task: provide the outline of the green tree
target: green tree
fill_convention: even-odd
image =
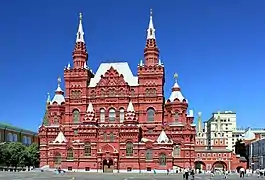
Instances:
[[[8,149],[8,144],[6,143],[1,143],[0,146],[0,166],[9,166],[10,164],[9,157],[10,155]]]
[[[26,161],[26,166],[29,166],[38,167],[39,163],[39,148],[37,144],[36,143],[32,143],[31,145],[26,147],[26,156],[27,154],[26,158],[27,156]]]
[[[9,158],[10,165],[16,168],[17,167],[24,167],[26,163],[27,154],[26,152],[26,148],[22,143],[18,142],[10,142],[12,143],[8,143],[7,146],[8,156],[5,158]]]

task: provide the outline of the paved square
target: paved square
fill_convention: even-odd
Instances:
[[[157,175],[151,174],[107,174],[85,173],[70,173],[60,174],[58,175],[52,172],[13,172],[15,173],[9,172],[0,172],[0,179],[3,180],[46,180],[50,179],[63,180],[181,180],[183,179],[181,174],[171,174],[167,176],[168,175],[162,174],[155,174]],[[219,175],[214,177],[210,177],[210,175],[196,175],[194,180],[220,180],[224,177]],[[237,180],[241,179],[235,174],[233,175],[228,176],[228,180]],[[258,179],[255,175],[250,177],[245,177],[244,179],[248,180],[253,180]]]

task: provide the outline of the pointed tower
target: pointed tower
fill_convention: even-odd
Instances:
[[[50,95],[48,92],[47,97],[47,101],[46,102],[45,113],[43,119],[42,125],[47,126],[49,125],[49,121],[48,114],[49,116],[48,107],[50,104],[51,102]]]
[[[146,66],[148,66],[157,65],[159,62],[159,50],[156,43],[155,32],[155,30],[153,22],[153,15],[152,10],[151,8],[150,12],[149,27],[148,25],[147,34],[146,45],[144,51],[145,62],[144,62]]]
[[[164,116],[163,117],[164,107],[164,91],[165,75],[163,63],[159,64],[159,51],[156,42],[155,29],[153,23],[153,15],[151,9],[150,14],[149,27],[148,25],[147,33],[146,44],[144,50],[144,61],[141,60],[138,66],[138,70],[137,75],[138,73],[139,91],[139,96],[143,97],[145,98],[140,98],[140,101],[138,103],[143,105],[142,109],[146,109],[146,112],[142,111],[138,114],[138,121],[146,124],[146,126],[150,126],[153,124],[162,124]],[[152,121],[147,119],[148,115],[147,111],[153,113],[150,111],[155,111],[155,116]]]
[[[202,118],[201,117],[202,113],[200,111],[198,114],[197,130],[197,133],[202,133],[203,132],[202,123]]]
[[[80,13],[79,16],[79,24],[77,33],[76,37],[76,41],[74,50],[72,54],[73,60],[73,68],[75,69],[82,68],[80,69],[85,68],[87,59],[88,59],[88,54],[86,49],[86,45],[84,39],[84,33],[82,23],[82,13]]]
[[[135,112],[132,101],[129,102],[125,115],[125,118],[124,123],[127,124],[136,124],[137,122],[137,120]]]
[[[73,123],[73,109],[75,109],[79,111],[80,117],[79,121],[83,121],[86,114],[86,106],[83,105],[88,103],[88,99],[90,91],[86,90],[89,84],[91,79],[95,76],[92,71],[88,66],[88,61],[87,63],[88,55],[84,35],[84,31],[82,21],[82,15],[80,12],[79,17],[79,23],[77,32],[76,37],[75,47],[72,56],[73,60],[73,64],[71,67],[70,62],[64,70],[65,90],[66,97],[65,98],[66,103],[65,122],[69,123]],[[75,103],[69,103],[75,101]]]

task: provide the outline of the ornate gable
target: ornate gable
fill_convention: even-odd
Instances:
[[[111,66],[109,70],[107,70],[104,76],[102,74],[101,77],[100,81],[97,84],[97,86],[126,86],[129,84],[125,82],[123,75],[118,73],[118,71]]]

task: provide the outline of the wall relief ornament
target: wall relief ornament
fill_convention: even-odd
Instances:
[[[123,86],[128,85],[125,81],[123,76],[122,74],[120,75],[117,70],[115,70],[112,66],[104,75],[104,76],[102,75],[100,80],[97,85],[98,86]]]

